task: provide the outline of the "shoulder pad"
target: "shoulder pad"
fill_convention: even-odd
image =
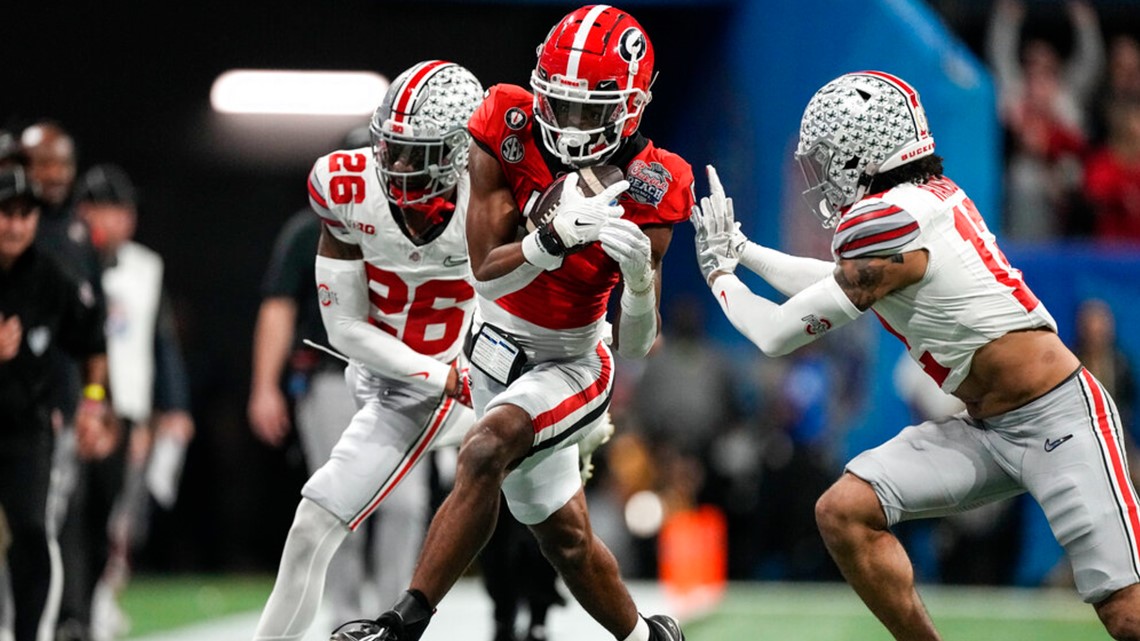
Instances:
[[[916,219],[910,213],[898,206],[882,200],[873,198],[858,202],[841,218],[832,241],[832,249],[835,257],[847,259],[894,255],[920,235],[920,227]]]

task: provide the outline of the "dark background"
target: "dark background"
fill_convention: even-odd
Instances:
[[[252,329],[259,300],[258,287],[275,236],[285,218],[307,202],[304,179],[312,159],[337,146],[344,131],[366,120],[223,118],[209,111],[208,89],[220,73],[235,68],[375,70],[391,78],[413,63],[430,58],[452,59],[470,68],[487,86],[501,81],[526,85],[536,48],[552,25],[578,3],[377,2],[339,0],[301,3],[249,3],[236,0],[227,4],[179,3],[85,3],[67,8],[50,3],[23,3],[3,8],[0,126],[16,131],[33,118],[56,118],[73,134],[78,145],[80,170],[100,162],[117,162],[131,174],[141,192],[139,241],[159,251],[167,261],[167,287],[175,302],[191,374],[198,433],[190,449],[179,503],[172,513],[158,515],[142,567],[169,570],[266,570],[274,568],[305,474],[297,446],[273,450],[254,440],[245,419]],[[710,103],[696,98],[734,81],[726,77],[720,35],[741,3],[729,2],[628,3],[655,45],[659,78],[642,127],[658,144],[683,154],[696,168],[716,159],[705,149],[670,144],[696,118],[717,117],[718,113],[693,113],[689,105]],[[990,2],[931,2],[970,47],[980,52]],[[1068,28],[1061,2],[1031,2],[1028,29],[1068,43]],[[1097,2],[1106,33],[1135,28],[1138,5],[1131,2]],[[801,53],[789,51],[788,65]]]

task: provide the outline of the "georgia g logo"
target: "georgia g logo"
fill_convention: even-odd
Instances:
[[[819,317],[814,314],[810,314],[800,319],[806,323],[805,330],[807,334],[814,336],[822,334],[828,331],[832,328],[832,324],[828,319]]]
[[[618,53],[620,57],[628,63],[633,63],[639,60],[645,56],[647,47],[644,34],[638,29],[634,27],[629,27],[624,31],[619,39],[618,48]]]

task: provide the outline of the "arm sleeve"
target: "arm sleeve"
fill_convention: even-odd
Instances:
[[[645,292],[633,292],[627,288],[623,289],[620,302],[621,308],[621,318],[618,327],[618,353],[626,358],[640,358],[647,355],[657,337],[658,329],[658,320],[655,285],[651,285]]]
[[[417,352],[395,337],[368,323],[369,307],[363,260],[341,260],[318,255],[315,266],[317,285],[321,298],[321,314],[331,345],[348,357],[359,362],[380,375],[399,380],[412,381],[440,392],[444,391],[451,365]]]
[[[734,274],[722,275],[713,282],[712,290],[724,313],[733,325],[767,355],[778,356],[786,354],[817,339],[824,334],[859,317],[861,313],[842,290],[834,277],[829,275],[780,304],[753,294]]]
[[[156,326],[154,351],[155,361],[154,394],[154,408],[164,411],[179,410],[190,411],[189,379],[181,348],[178,340],[172,306],[164,293],[161,302]]]
[[[835,267],[834,263],[812,258],[791,255],[748,241],[739,259],[741,264],[761,277],[778,291],[787,296],[792,296],[834,272]]]
[[[515,269],[508,273],[493,279],[482,281],[474,278],[474,288],[481,297],[493,301],[523,288],[531,282],[544,271],[543,267],[524,261]]]

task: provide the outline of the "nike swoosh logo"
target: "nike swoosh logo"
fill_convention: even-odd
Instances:
[[[449,255],[444,258],[443,263],[444,267],[452,267],[459,266],[463,265],[467,263],[467,256],[460,256],[458,257]]]
[[[726,295],[725,291],[722,290],[719,294],[719,295],[724,302],[725,307],[727,308],[728,304],[727,296]]]
[[[1073,434],[1070,434],[1063,437],[1053,440],[1046,439],[1044,445],[1044,450],[1047,452],[1051,452],[1065,442],[1073,437]]]
[[[418,372],[407,375],[410,377],[422,376],[425,380],[429,380],[429,372],[423,371],[425,372]]]
[[[592,223],[586,222],[581,222],[581,219],[577,219],[574,221],[574,225],[578,227],[583,227],[588,226]]]

